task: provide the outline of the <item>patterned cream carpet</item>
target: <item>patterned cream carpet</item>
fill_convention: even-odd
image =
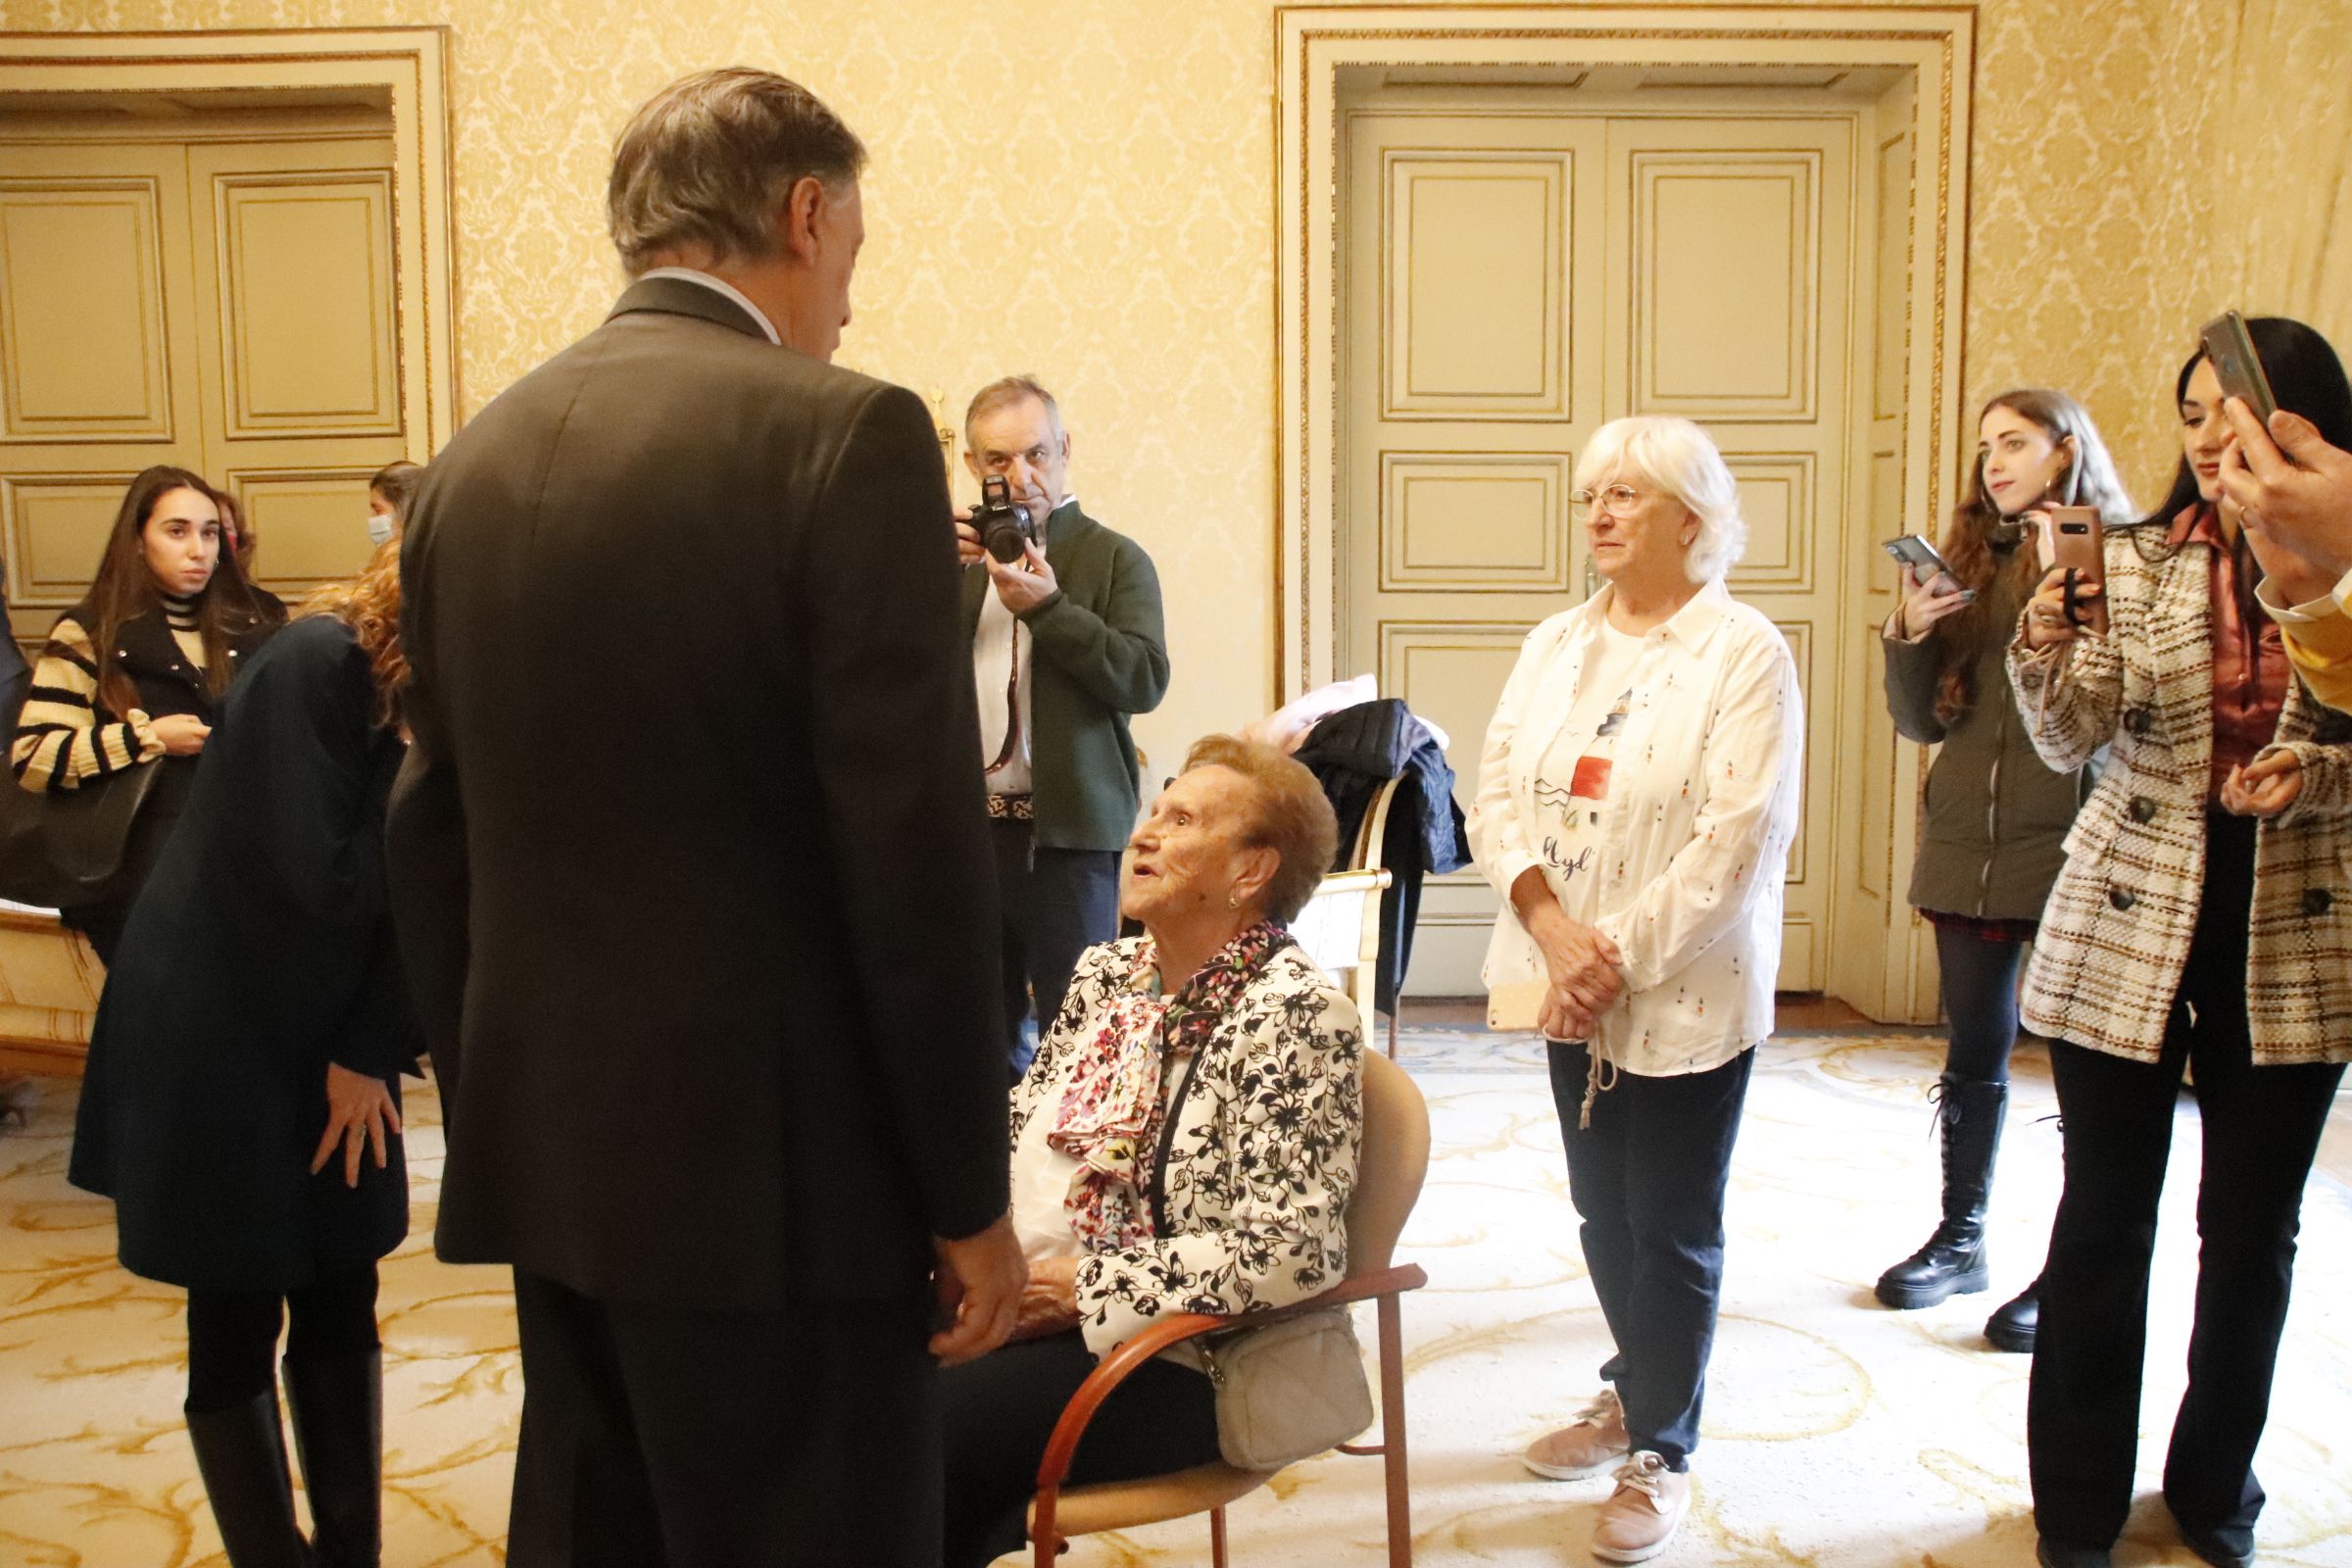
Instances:
[[[2023,1439],[2027,1360],[1984,1349],[1977,1330],[1989,1307],[2033,1275],[2058,1187],[2058,1147],[2045,1060],[2025,1051],[1996,1197],[1995,1292],[1910,1315],[1882,1311],[1868,1295],[1875,1274],[1923,1239],[1932,1218],[1936,1166],[1924,1092],[1940,1060],[1935,1038],[1896,1032],[1788,1036],[1764,1047],[1737,1154],[1726,1295],[1690,1522],[1662,1564],[1989,1567],[2033,1562]],[[1606,1480],[1549,1485],[1524,1475],[1514,1452],[1590,1394],[1606,1343],[1581,1261],[1540,1047],[1471,1029],[1408,1028],[1403,1054],[1433,1102],[1438,1159],[1402,1250],[1433,1277],[1406,1304],[1416,1559],[1425,1564],[1577,1565]],[[116,1268],[110,1209],[65,1185],[74,1087],[52,1083],[29,1131],[0,1133],[0,1564],[32,1568],[172,1568],[221,1560],[178,1418],[183,1346],[177,1295]],[[428,1255],[441,1145],[430,1091],[410,1095],[416,1237],[384,1269],[383,1329],[387,1347],[387,1564],[481,1568],[499,1562],[520,1390],[510,1298],[500,1271],[445,1267]],[[2273,1498],[2260,1532],[2264,1563],[2352,1565],[2352,1193],[2325,1169],[2308,1193],[2296,1301],[2260,1470]],[[1384,1563],[1378,1461],[1334,1455],[1298,1467],[1231,1510],[1236,1568],[1318,1568]],[[2164,1217],[2145,1406],[2141,1498],[2118,1562],[2190,1565],[2152,1491],[2180,1379],[2194,1246],[2195,1110],[2183,1102]],[[1189,1521],[1083,1543],[1066,1560],[1074,1568],[1206,1563],[1205,1523]]]

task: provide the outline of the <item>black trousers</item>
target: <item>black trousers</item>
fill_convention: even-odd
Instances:
[[[936,1365],[926,1350],[926,1305],[830,1304],[770,1312],[725,1313],[601,1302],[518,1269],[515,1292],[525,1391],[508,1549],[513,1568],[834,1568],[845,1563],[936,1568],[939,1548],[939,1412]]]
[[[2267,1417],[2276,1357],[2287,1310],[2302,1193],[2343,1067],[2329,1064],[2253,1066],[2245,986],[2255,830],[2250,819],[2211,817],[2204,900],[2159,1063],[2148,1064],[2054,1041],[2050,1049],[2063,1124],[2065,1181],[2043,1278],[2029,1402],[2030,1466],[2038,1531],[2060,1544],[2106,1547],[2121,1534],[2132,1498],[2151,1255],[2183,1064],[2193,1068],[2203,1154],[2197,1204],[2199,1261],[2186,1391],[2175,1422],[2162,1487],[2176,1519],[2188,1531],[2250,1530],[2266,1498],[2251,1465]]]
[[[1009,1070],[1016,1081],[1026,1069],[1038,1035],[1050,1028],[1060,1007],[1077,960],[1087,948],[1117,936],[1119,853],[1036,847],[1030,822],[1008,819],[991,820],[1003,911],[1002,961]]]
[[[1697,1442],[1704,1384],[1717,1316],[1724,1252],[1723,1209],[1731,1159],[1755,1052],[1704,1072],[1663,1078],[1624,1073],[1593,1103],[1590,1128],[1578,1127],[1591,1058],[1585,1045],[1552,1043],[1547,1052],[1586,1262],[1616,1348],[1599,1372],[1619,1393],[1634,1449],[1656,1451],[1672,1470],[1685,1470]]]
[[[1020,1550],[1026,1540],[1026,1509],[1050,1436],[1069,1398],[1098,1364],[1076,1329],[1048,1338],[1016,1344],[942,1373],[946,1417],[945,1568],[979,1568],[1004,1553]],[[1073,1459],[1068,1485],[1134,1479],[1191,1468],[1219,1458],[1212,1386],[1204,1375],[1162,1358],[1141,1367],[1099,1408]]]
[[[2017,984],[2026,944],[1988,940],[1964,930],[1937,924],[1936,935],[1949,1037],[1946,1071],[1961,1077],[1982,1082],[2008,1082],[2010,1056],[2019,1032],[2020,1018]]]
[[[185,1409],[195,1415],[234,1408],[275,1386],[278,1336],[289,1320],[286,1356],[297,1361],[327,1359],[344,1354],[365,1354],[380,1345],[374,1311],[379,1283],[373,1262],[355,1268],[322,1273],[309,1286],[280,1296],[274,1293],[191,1289],[187,1301],[188,1382]]]

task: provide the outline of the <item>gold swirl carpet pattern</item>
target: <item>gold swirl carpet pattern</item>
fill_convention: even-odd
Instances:
[[[2023,1050],[1993,1209],[1994,1291],[1907,1315],[1878,1308],[1869,1284],[1925,1237],[1933,1218],[1937,1165],[1925,1091],[1941,1062],[1939,1039],[1893,1030],[1781,1037],[1763,1048],[1735,1159],[1725,1299],[1690,1522],[1661,1564],[2011,1568],[2034,1560],[2024,1432],[2028,1361],[1984,1348],[1983,1317],[2034,1273],[2059,1185],[2059,1148],[2045,1057]],[[1401,1250],[1432,1277],[1405,1304],[1416,1556],[1423,1564],[1577,1565],[1607,1482],[1541,1483],[1521,1471],[1514,1454],[1589,1396],[1608,1345],[1580,1256],[1541,1046],[1525,1038],[1408,1027],[1401,1054],[1431,1100],[1436,1146],[1429,1185]],[[0,1133],[0,1564],[29,1568],[182,1568],[223,1560],[178,1417],[185,1360],[179,1295],[116,1267],[110,1206],[65,1184],[74,1086],[53,1082],[28,1130]],[[428,1251],[442,1149],[433,1094],[408,1096],[415,1234],[383,1269],[387,1457],[385,1561],[400,1568],[486,1568],[500,1562],[521,1390],[510,1291],[502,1270],[442,1266]],[[2259,1536],[2265,1564],[2352,1567],[2352,1104],[2346,1105],[2307,1196],[2296,1298],[2259,1470],[2272,1497]],[[1378,1461],[1331,1455],[1295,1468],[1230,1510],[1236,1568],[1338,1568],[1384,1563]],[[2116,1560],[2126,1568],[2193,1563],[2153,1494],[2185,1350],[2194,1252],[2195,1108],[2182,1101],[2153,1293],[2139,1502]],[[1204,1520],[1084,1541],[1063,1560],[1075,1568],[1152,1568],[1208,1561]]]

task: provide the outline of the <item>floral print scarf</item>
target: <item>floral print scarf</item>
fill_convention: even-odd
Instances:
[[[1163,1118],[1162,1082],[1166,1062],[1193,1054],[1231,1011],[1290,935],[1280,922],[1262,921],[1238,935],[1170,998],[1159,982],[1156,945],[1147,938],[1140,944],[1127,985],[1096,1018],[1093,1033],[1075,1047],[1070,1074],[1047,1137],[1048,1145],[1072,1156],[1080,1166],[1066,1201],[1074,1233],[1089,1250],[1129,1249],[1149,1244],[1155,1231],[1147,1187]]]

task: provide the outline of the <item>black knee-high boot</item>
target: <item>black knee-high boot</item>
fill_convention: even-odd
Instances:
[[[380,1561],[382,1448],[380,1348],[284,1359],[282,1366],[290,1413],[313,1522],[313,1551],[318,1568],[376,1568]]]
[[[1939,1127],[1942,1141],[1943,1217],[1926,1244],[1908,1259],[1885,1271],[1875,1291],[1882,1303],[1901,1311],[1934,1305],[1956,1294],[1984,1292],[1989,1280],[1984,1226],[2008,1095],[2007,1083],[1973,1080],[1948,1073],[1939,1076]]]
[[[210,1412],[185,1412],[186,1423],[200,1473],[232,1568],[310,1568],[312,1557],[296,1523],[276,1389],[272,1387],[237,1405]]]

